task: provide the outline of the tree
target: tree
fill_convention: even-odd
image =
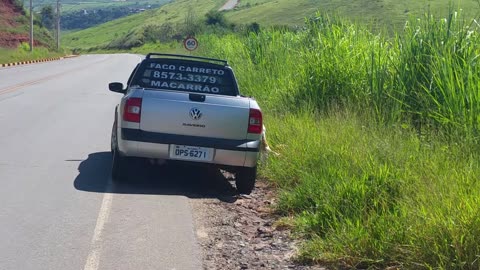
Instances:
[[[247,25],[247,31],[250,32],[259,33],[260,31],[260,26],[257,22],[253,22],[253,23]]]
[[[53,7],[50,5],[46,5],[48,6],[43,6],[40,13],[41,13],[41,21],[44,26],[48,29],[50,30],[54,29],[55,23],[55,16]]]
[[[14,0],[13,3],[14,7],[16,12],[20,12],[23,15],[27,14],[26,13],[24,8],[24,4],[22,0]]]
[[[223,13],[219,11],[215,10],[211,10],[205,15],[206,17],[206,24],[209,25],[216,25],[224,27],[228,26],[227,25],[227,21]]]

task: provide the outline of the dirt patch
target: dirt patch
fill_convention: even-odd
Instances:
[[[197,199],[191,201],[197,230],[197,238],[203,251],[204,269],[301,269],[310,270],[323,268],[316,266],[304,266],[294,263],[292,259],[297,250],[297,243],[293,240],[289,231],[275,229],[274,224],[276,219],[271,210],[275,195],[273,189],[265,182],[260,181],[251,195],[247,196],[239,195],[233,196],[231,201],[215,199]]]
[[[229,0],[218,10],[221,11],[225,11],[234,9],[238,4],[240,2],[237,0]]]
[[[16,33],[17,31],[12,30],[18,27],[22,27],[21,23],[17,22],[20,17],[25,16],[23,9],[15,5],[13,0],[0,0],[0,29],[3,31],[0,31],[0,47],[7,48],[16,48],[20,43],[25,42],[29,43],[29,34],[21,33]],[[37,46],[41,45],[40,41],[34,40],[34,45]]]
[[[23,11],[13,3],[13,0],[4,0],[0,1],[0,28],[15,27],[16,23],[15,18],[19,16],[23,16]]]
[[[19,44],[23,42],[29,43],[29,36],[25,34],[17,34],[5,32],[0,32],[0,47],[9,48],[14,48],[18,47]],[[39,41],[35,40],[34,41],[34,46],[38,46],[42,45]]]

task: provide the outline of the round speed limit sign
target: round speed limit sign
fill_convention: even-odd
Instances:
[[[187,37],[184,41],[184,47],[189,51],[193,51],[197,49],[198,47],[198,40],[193,37]]]

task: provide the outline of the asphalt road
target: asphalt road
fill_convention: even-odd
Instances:
[[[0,263],[0,269],[86,269],[201,269],[201,254],[196,242],[189,201],[191,197],[209,195],[202,192],[192,192],[191,183],[197,183],[197,172],[189,176],[189,170],[174,168],[161,169],[138,164],[138,182],[121,185],[112,184],[110,177],[110,136],[114,106],[121,96],[106,90],[110,81],[124,81],[141,57],[134,55],[90,55],[52,62],[8,68],[0,68]]]

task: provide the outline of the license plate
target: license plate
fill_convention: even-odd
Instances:
[[[199,147],[192,146],[176,145],[171,145],[170,150],[170,158],[175,159],[183,160],[200,161],[212,161],[213,159],[213,149],[211,148]]]

